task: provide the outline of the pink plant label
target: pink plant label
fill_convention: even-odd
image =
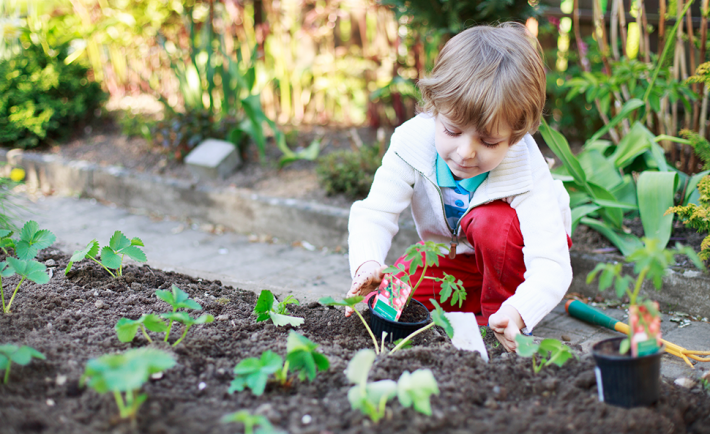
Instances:
[[[411,287],[407,284],[394,276],[388,275],[382,281],[378,289],[378,293],[373,308],[373,310],[385,318],[392,321],[398,321],[405,306],[408,298],[411,292]]]
[[[631,341],[632,356],[642,356],[656,353],[662,345],[660,324],[661,320],[657,302],[652,302],[647,304],[635,305],[629,307],[630,323],[632,332]]]

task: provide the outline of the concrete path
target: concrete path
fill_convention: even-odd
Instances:
[[[144,210],[125,210],[110,204],[102,204],[93,199],[82,199],[54,196],[41,196],[33,203],[27,203],[28,211],[21,217],[36,220],[42,228],[50,229],[57,237],[56,247],[68,253],[83,247],[94,238],[105,245],[115,230],[120,230],[129,238],[138,237],[143,240],[149,264],[155,268],[174,271],[211,280],[221,280],[224,284],[255,291],[270,289],[277,294],[293,294],[302,302],[311,302],[323,296],[343,297],[350,283],[347,255],[323,249],[319,250],[306,242],[289,244],[258,234],[215,233],[220,229],[209,225],[198,226],[189,222],[156,215]],[[572,344],[579,344],[587,354],[593,344],[608,337],[620,336],[615,332],[589,325],[568,316],[562,303],[534,329],[534,336],[568,340]],[[710,322],[693,322],[682,328],[666,315],[662,324],[664,338],[687,349],[710,350]],[[662,374],[671,380],[684,376],[696,378],[710,370],[710,363],[700,363],[692,370],[681,360],[673,356],[663,355]],[[607,314],[618,319],[625,319],[625,312],[620,309],[606,309]]]

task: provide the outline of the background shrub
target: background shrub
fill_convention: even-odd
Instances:
[[[382,162],[378,146],[361,146],[360,151],[343,150],[335,151],[320,158],[316,170],[319,180],[329,195],[342,193],[351,198],[358,199],[366,197],[369,192],[375,172]]]
[[[40,45],[30,44],[22,53],[6,60],[0,61],[0,145],[9,146],[26,149],[37,146],[45,139],[65,140],[78,124],[86,120],[108,98],[98,83],[90,81],[87,77],[87,68],[77,63],[65,64],[68,47],[67,43],[52,50],[53,56],[47,55]]]

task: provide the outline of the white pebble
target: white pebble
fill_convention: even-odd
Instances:
[[[154,380],[158,380],[162,379],[164,374],[162,372],[158,372],[151,375],[150,378]]]
[[[56,385],[59,386],[61,386],[65,384],[67,380],[67,376],[65,375],[57,375],[56,381]]]
[[[55,405],[55,401],[51,399],[47,399],[46,402],[47,405],[51,407]]]
[[[695,386],[696,382],[696,381],[691,379],[687,377],[678,377],[674,382],[674,384],[678,385],[678,386],[690,389],[691,388]]]
[[[313,418],[309,415],[307,414],[302,417],[302,424],[306,425],[311,423],[312,419]]]
[[[200,382],[198,386],[199,391],[200,390],[204,390],[207,386],[205,382]]]

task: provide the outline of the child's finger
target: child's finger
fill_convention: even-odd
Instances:
[[[354,312],[355,311],[351,308],[347,306],[345,308],[345,315],[346,317],[350,317]]]

